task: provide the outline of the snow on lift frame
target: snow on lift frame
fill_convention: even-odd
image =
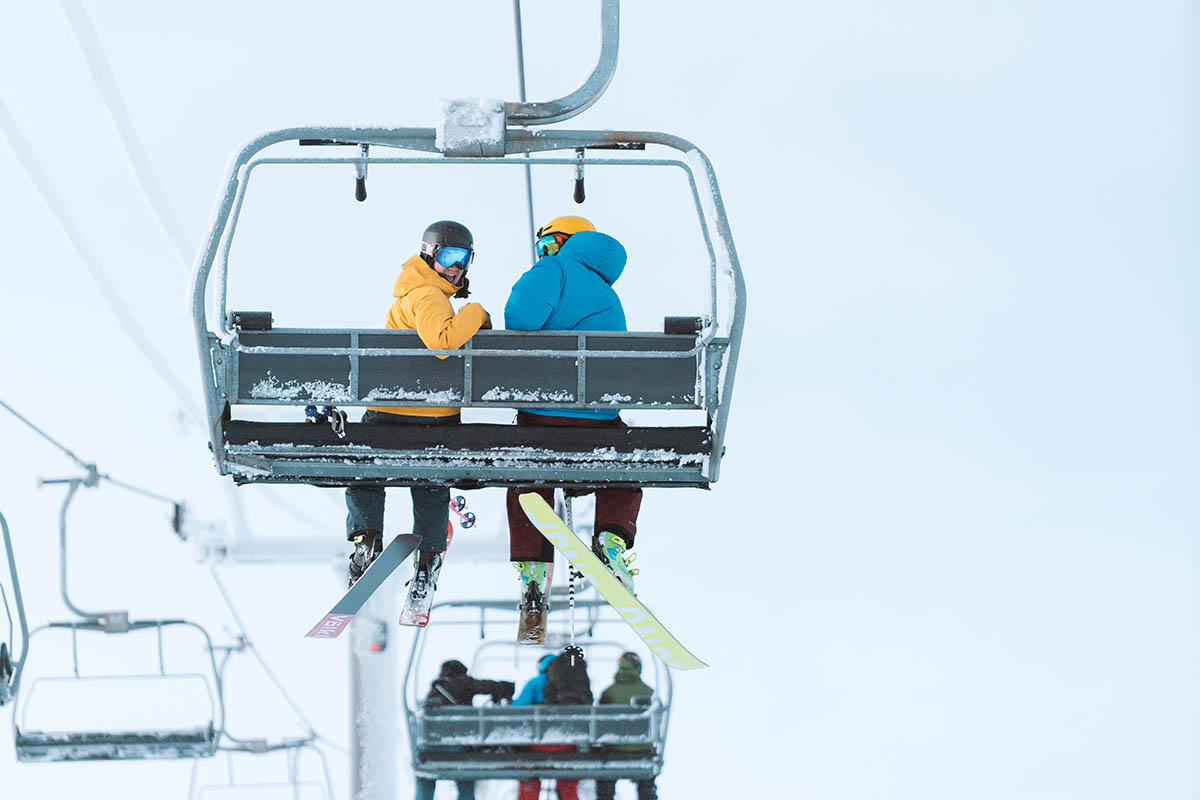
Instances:
[[[415,667],[422,659],[427,629],[417,629],[403,679],[402,695],[414,775],[441,780],[637,778],[656,778],[662,770],[673,694],[672,672],[659,660],[646,653],[642,664],[654,664],[654,694],[647,705],[519,706],[503,705],[424,707]],[[429,628],[478,625],[483,642],[472,657],[471,674],[475,676],[485,649],[518,649],[541,655],[559,652],[567,640],[565,634],[547,636],[547,644],[539,648],[517,645],[511,638],[518,611],[510,600],[461,600],[436,603]],[[592,653],[603,647],[619,653],[631,649],[623,643],[597,637],[595,628],[610,624],[624,627],[627,623],[602,599],[575,599],[575,608],[588,612],[588,623],[578,641]],[[527,749],[538,744],[569,744],[575,751],[545,753]],[[500,625],[504,639],[487,638],[488,625]],[[609,748],[611,744],[644,746],[644,751],[632,752]],[[473,612],[455,619],[450,609]]]
[[[49,629],[70,630],[73,676],[35,678],[22,692],[21,713],[13,713],[13,736],[18,760],[24,762],[104,760],[205,758],[215,755],[224,723],[224,703],[211,638],[205,629],[197,623],[182,619],[130,620],[127,611],[87,612],[77,607],[68,596],[66,545],[68,508],[79,486],[95,486],[98,476],[94,469],[87,477],[47,480],[40,484],[68,483],[68,490],[60,511],[60,589],[63,602],[71,612],[81,617],[82,621],[51,622],[34,629],[28,639]],[[163,730],[62,732],[31,730],[24,719],[36,686],[57,681],[77,681],[91,678],[118,678],[136,680],[197,679],[203,682],[210,701],[211,712],[207,721],[193,728]],[[159,666],[158,675],[120,675],[86,676],[79,674],[78,632],[121,634],[154,629],[157,636]],[[208,652],[211,674],[191,673],[168,673],[165,667],[162,630],[169,627],[187,627],[199,632]]]
[[[8,642],[0,642],[0,708],[14,699],[18,690],[22,671],[27,656],[30,637],[8,525],[4,515],[0,512],[0,534],[2,532],[21,635],[21,658],[14,663],[13,622],[6,593],[0,588],[8,621],[9,633]]]
[[[233,155],[190,279],[190,298],[213,456],[219,474],[231,474],[236,483],[275,482],[340,486],[362,481],[387,485],[505,486],[550,483],[562,486],[709,486],[719,475],[745,313],[744,282],[713,168],[705,154],[691,142],[669,134],[643,131],[527,129],[568,119],[592,105],[606,89],[615,69],[619,26],[619,0],[601,0],[602,50],[594,70],[574,92],[554,101],[527,103],[445,101],[438,128],[307,126],[270,131],[252,139]],[[663,332],[565,332],[482,330],[460,350],[428,350],[412,330],[274,328],[270,312],[226,311],[226,289],[230,246],[252,172],[269,164],[346,164],[355,167],[356,196],[363,200],[369,164],[446,164],[575,165],[578,191],[584,165],[675,167],[687,176],[709,257],[709,313],[700,317],[667,317]],[[232,406],[236,405],[457,406],[468,408],[703,409],[707,424],[690,427],[551,428],[473,423],[451,426],[318,425],[233,419]],[[283,142],[358,146],[359,157],[259,157],[262,150]],[[631,156],[655,144],[684,153],[684,160],[637,157],[587,159],[587,150],[619,148]],[[441,155],[379,158],[370,155],[371,145]],[[718,280],[723,282],[730,306],[719,324],[717,311]],[[211,328],[205,301],[210,288],[215,288],[216,330]],[[566,150],[575,154],[568,158],[527,158],[527,154]],[[220,264],[214,287],[209,287],[214,266]]]

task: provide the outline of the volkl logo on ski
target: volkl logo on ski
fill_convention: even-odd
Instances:
[[[310,631],[306,636],[310,638],[334,638],[338,637],[347,624],[353,619],[353,615],[347,614],[329,614]]]

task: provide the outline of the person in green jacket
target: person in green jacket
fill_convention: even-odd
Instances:
[[[613,684],[603,691],[599,700],[599,704],[612,704],[629,705],[634,703],[635,698],[650,698],[653,694],[653,689],[642,680],[640,676],[642,665],[641,657],[635,652],[626,652],[620,656]],[[657,800],[656,780],[652,777],[642,780],[635,780],[638,800]],[[616,779],[596,779],[596,800],[614,800]],[[623,750],[644,750],[648,746],[638,745],[613,745],[614,749],[619,747]]]

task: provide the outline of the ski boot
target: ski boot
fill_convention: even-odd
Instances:
[[[402,612],[399,619],[399,624],[420,627],[427,626],[438,577],[445,557],[445,552],[433,552],[421,550],[416,553],[413,578],[407,583],[408,589]]]
[[[620,535],[607,531],[594,533],[592,543],[592,551],[608,569],[630,593],[635,594],[634,585],[634,576],[638,574],[640,570],[630,567],[636,559],[636,554],[624,555],[627,546],[625,541]]]
[[[518,645],[539,645],[545,643],[549,603],[549,599],[553,562],[519,561],[510,563],[519,571],[522,584],[521,597],[519,607],[520,617],[517,640]]]
[[[354,544],[355,550],[349,557],[349,577],[348,586],[352,586],[363,575],[370,565],[383,551],[382,531],[372,530],[359,531],[350,541]]]

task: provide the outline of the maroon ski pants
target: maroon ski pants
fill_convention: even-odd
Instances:
[[[510,535],[510,560],[515,561],[535,561],[552,562],[554,558],[554,547],[528,519],[519,503],[519,494],[535,491],[553,506],[554,487],[537,486],[525,488],[511,487],[507,493],[506,503]],[[607,531],[621,535],[629,549],[633,547],[642,497],[641,488],[599,488],[594,490],[596,497],[594,530],[598,532]],[[516,424],[565,427],[626,427],[621,419],[605,420],[540,415],[518,412]]]

